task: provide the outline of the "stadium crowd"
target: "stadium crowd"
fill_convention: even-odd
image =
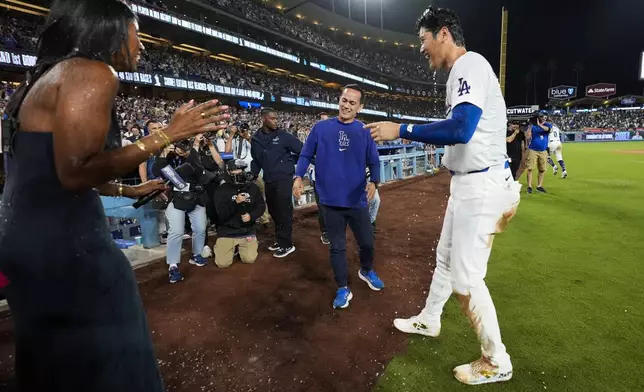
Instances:
[[[139,66],[140,72],[170,74],[176,77],[205,79],[230,87],[254,89],[270,94],[309,98],[332,103],[337,95],[337,88],[328,88],[314,82],[307,82],[291,76],[270,73],[263,69],[249,67],[241,63],[234,64],[181,52],[172,49],[148,45]],[[440,89],[429,93],[439,101],[432,102],[427,100],[407,98],[403,95],[394,98],[375,93],[370,94],[367,108],[375,110],[425,117],[439,117],[442,113],[442,105],[440,101],[444,96],[444,90]],[[38,26],[24,20],[3,15],[3,24],[0,29],[0,47],[12,49],[35,50],[35,41],[32,37],[37,35]]]
[[[616,129],[626,130],[631,129],[644,128],[644,110],[625,111],[621,110],[601,109],[594,112],[561,113],[550,115],[554,122],[559,125],[563,131],[573,131],[580,130],[584,128]]]
[[[375,70],[398,78],[420,80],[425,81],[430,80],[434,77],[434,73],[429,71],[425,63],[421,62],[419,53],[414,53],[410,58],[415,57],[415,61],[405,58],[404,53],[391,53],[385,50],[379,50],[376,45],[366,48],[355,44],[350,46],[351,39],[348,43],[345,35],[341,41],[325,35],[304,24],[292,20],[281,14],[275,9],[250,0],[201,0],[207,4],[227,10],[261,25],[293,37],[303,42],[310,43],[338,56]]]

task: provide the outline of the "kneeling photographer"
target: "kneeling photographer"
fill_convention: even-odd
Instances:
[[[207,184],[218,181],[217,172],[208,169],[204,166],[213,166],[204,151],[203,147],[209,147],[203,135],[197,135],[191,147],[189,142],[179,143],[169,148],[154,162],[152,171],[155,176],[162,176],[162,169],[167,166],[176,168],[187,162],[191,167],[190,174],[181,176],[188,186],[182,190],[176,188],[170,189],[169,202],[166,211],[166,216],[168,227],[168,234],[166,254],[166,260],[169,267],[169,283],[175,283],[183,279],[178,267],[180,261],[183,238],[185,231],[185,219],[187,214],[189,218],[192,230],[192,256],[189,262],[200,267],[207,264],[206,260],[201,256],[206,240],[206,227],[207,223],[206,206],[210,201],[205,188]],[[224,164],[213,146],[210,157],[215,163]],[[184,157],[177,153],[182,150],[190,152]]]
[[[218,237],[214,251],[216,265],[221,268],[227,268],[232,264],[235,253],[235,248],[238,248],[240,257],[242,262],[248,264],[254,263],[258,254],[258,243],[255,233],[255,223],[264,213],[266,206],[259,187],[253,181],[253,174],[245,171],[246,163],[240,160],[232,160],[226,163],[226,171],[224,175],[224,182],[219,188],[215,196],[215,204],[219,220],[217,227]]]

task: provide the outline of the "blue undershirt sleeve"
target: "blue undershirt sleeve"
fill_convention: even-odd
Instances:
[[[465,144],[469,142],[475,131],[482,115],[482,111],[479,107],[468,102],[464,102],[456,106],[452,111],[452,118],[433,123],[420,125],[402,124],[400,128],[400,137],[405,139],[429,144],[444,145]]]

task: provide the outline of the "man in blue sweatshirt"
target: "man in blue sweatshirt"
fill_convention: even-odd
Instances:
[[[379,181],[379,157],[376,144],[364,129],[364,124],[356,119],[357,114],[364,106],[364,92],[358,85],[349,85],[344,88],[339,101],[339,116],[320,121],[313,127],[307,139],[298,161],[293,191],[296,198],[300,197],[303,191],[302,179],[311,161],[315,158],[316,178],[316,188],[325,219],[326,228],[330,242],[330,258],[338,289],[333,304],[333,308],[347,308],[353,295],[348,286],[348,273],[346,257],[346,225],[350,226],[360,248],[360,269],[357,276],[367,283],[372,290],[378,291],[385,287],[373,269],[374,249],[374,238],[368,210],[368,201],[374,197]],[[365,167],[369,167],[371,175],[368,183],[365,175]]]
[[[302,142],[294,136],[286,131],[278,128],[276,110],[269,108],[264,108],[261,112],[263,125],[251,139],[251,170],[256,179],[262,169],[265,186],[265,193],[268,210],[275,223],[276,243],[268,248],[276,258],[284,258],[295,251],[292,238],[293,204],[291,196],[296,159],[302,149]]]

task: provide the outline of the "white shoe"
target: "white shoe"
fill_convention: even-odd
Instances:
[[[513,373],[511,364],[502,367],[494,365],[486,358],[482,357],[482,358],[469,364],[462,365],[457,367],[452,371],[457,380],[465,384],[472,385],[476,385],[507,381],[511,379]]]
[[[553,175],[555,175],[556,176],[558,172],[558,168],[559,167],[555,166],[553,168]]]
[[[568,178],[567,177],[568,174],[567,171],[563,171],[562,174],[562,179]]]
[[[201,256],[204,258],[208,258],[212,257],[212,250],[207,244],[203,249],[201,253]]]
[[[414,334],[418,334],[431,337],[439,337],[441,327],[440,323],[434,324],[427,324],[420,321],[417,316],[413,316],[413,317],[406,319],[399,318],[394,320],[393,325],[400,331],[406,333]]]

